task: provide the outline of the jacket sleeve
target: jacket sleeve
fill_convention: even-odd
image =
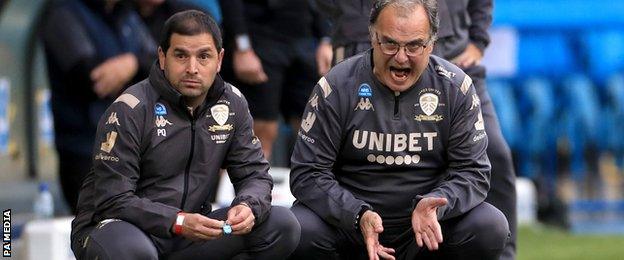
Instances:
[[[334,92],[323,76],[312,92],[310,100],[304,112],[301,126],[291,159],[291,166],[290,183],[291,191],[296,199],[311,209],[324,220],[332,225],[348,230],[354,228],[355,219],[357,214],[363,206],[371,207],[363,201],[354,197],[352,193],[340,186],[332,170],[336,161],[342,142],[342,123],[344,119],[339,105],[345,101],[340,102],[339,93]]]
[[[134,100],[139,103],[133,95],[125,93],[117,100],[131,100],[126,102],[120,101],[112,104],[99,121],[94,150],[94,176],[96,221],[111,218],[117,218],[133,224],[146,232],[159,237],[172,237],[170,230],[180,209],[136,196],[137,181],[140,177],[140,168],[141,154],[140,150],[141,134],[145,123],[142,109],[135,104],[133,109],[129,104]]]
[[[327,13],[323,11],[317,3],[313,1],[309,1],[310,8],[311,14],[313,17],[313,31],[315,38],[320,39],[325,37],[329,37],[331,28],[330,22]]]
[[[319,11],[325,13],[328,18],[332,19],[336,19],[339,14],[340,11],[337,4],[336,5],[336,0],[315,0],[313,3],[315,4]],[[332,20],[333,23],[336,20]]]
[[[489,189],[490,171],[490,163],[486,153],[487,138],[480,106],[480,102],[470,78],[466,75],[463,83],[471,85],[465,95],[459,92],[455,102],[455,107],[452,113],[447,152],[448,164],[447,175],[444,181],[429,193],[415,197],[414,206],[424,197],[438,197],[448,199],[448,204],[438,209],[438,219],[443,220],[458,216],[467,212],[484,201]]]
[[[490,38],[487,30],[490,26],[492,22],[492,13],[493,5],[492,0],[470,0],[468,4],[467,10],[469,14],[471,20],[471,24],[469,30],[469,37],[472,43],[473,43],[483,52],[490,42]]]
[[[62,4],[54,2],[50,4],[50,8],[46,11],[43,19],[41,23],[40,36],[43,41],[48,58],[56,61],[57,70],[59,70],[66,75],[71,75],[75,82],[91,82],[90,75],[91,70],[95,68],[100,61],[97,56],[95,47],[82,23],[72,11],[68,4]],[[75,85],[81,89],[72,89],[72,91],[78,91],[86,93],[93,93],[90,86],[81,86]]]
[[[224,38],[232,40],[239,35],[249,35],[247,24],[245,18],[245,14],[243,0],[219,0],[219,4],[221,8],[223,15],[223,24]]]
[[[245,202],[251,207],[257,222],[263,222],[267,217],[271,207],[271,191],[273,187],[273,182],[271,177],[268,173],[269,165],[263,154],[260,143],[252,130],[252,118],[249,112],[247,104],[244,98],[240,104],[242,106],[236,112],[239,116],[235,126],[235,133],[224,164],[235,190],[235,197],[231,204],[233,206]]]

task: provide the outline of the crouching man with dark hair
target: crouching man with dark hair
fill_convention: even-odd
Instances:
[[[94,151],[94,166],[82,186],[78,206],[78,213],[72,224],[72,249],[78,259],[229,259],[240,254],[255,259],[284,259],[296,248],[300,234],[300,226],[292,213],[284,207],[270,207],[272,180],[268,172],[269,166],[263,155],[259,141],[252,133],[252,121],[245,98],[235,87],[223,81],[218,74],[224,53],[219,28],[210,17],[198,11],[185,11],[172,16],[165,24],[158,52],[158,62],[152,67],[149,78],[127,89],[109,108],[99,122]],[[237,195],[229,207],[213,211],[207,198],[221,168],[226,168]]]

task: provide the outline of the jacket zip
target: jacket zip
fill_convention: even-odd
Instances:
[[[188,184],[189,180],[190,168],[194,152],[195,134],[195,119],[192,115],[191,118],[191,145],[189,157],[187,163],[185,170],[184,181],[184,188],[181,203],[181,208],[179,209],[184,210],[185,203],[188,191]]]
[[[395,92],[394,95],[394,119],[397,120],[399,119],[399,98],[400,92]]]

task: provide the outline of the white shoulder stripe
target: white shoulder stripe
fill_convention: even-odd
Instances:
[[[140,102],[140,100],[135,97],[135,96],[131,94],[125,93],[118,97],[114,102],[114,103],[118,102],[122,102],[126,104],[132,108],[133,110]]]
[[[231,88],[231,89],[238,97],[242,97],[242,94],[240,90],[231,84],[228,83],[228,84]]]
[[[468,90],[472,84],[472,79],[467,75],[465,75],[464,79],[461,85],[460,89],[465,96]]]
[[[321,77],[321,78],[318,82],[318,83],[320,86],[323,93],[324,98],[326,98],[330,95],[332,91],[331,87],[325,78],[326,77]]]

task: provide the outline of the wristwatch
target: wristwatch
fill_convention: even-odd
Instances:
[[[251,44],[249,36],[245,34],[242,34],[235,37],[236,49],[239,51],[243,52],[251,49]]]
[[[186,213],[182,212],[179,212],[176,217],[176,220],[174,226],[174,234],[180,235],[182,232],[182,230]]]

